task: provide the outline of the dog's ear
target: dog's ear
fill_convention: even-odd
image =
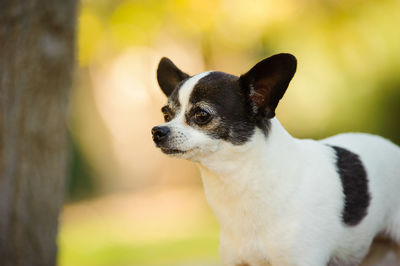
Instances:
[[[165,57],[163,57],[160,61],[158,66],[157,73],[157,77],[158,83],[161,89],[167,97],[168,97],[180,82],[185,79],[189,77],[189,75],[183,72],[175,66],[175,65],[172,61]]]
[[[295,57],[291,54],[281,53],[282,54],[277,54],[263,60],[258,63],[245,74],[240,77],[240,83],[242,87],[248,95],[257,115],[268,118],[273,118],[275,115],[275,110],[279,101],[283,96],[288,86],[296,71],[297,61]]]

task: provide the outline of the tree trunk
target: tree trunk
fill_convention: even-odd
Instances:
[[[74,58],[74,33],[76,13],[76,0],[0,0],[0,7],[0,265],[55,265],[57,252],[56,240],[58,217],[64,194],[64,183],[67,167],[66,112],[67,100],[72,80],[72,73]]]

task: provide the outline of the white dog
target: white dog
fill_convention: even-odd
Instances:
[[[383,234],[400,244],[400,148],[389,141],[377,136],[356,133],[342,134],[319,141],[308,139],[303,140],[294,138],[284,129],[275,117],[275,108],[285,92],[296,70],[296,58],[289,54],[277,54],[260,62],[245,74],[239,77],[224,73],[212,71],[190,76],[181,71],[167,58],[161,59],[157,72],[158,83],[168,99],[168,103],[163,108],[165,123],[152,129],[153,140],[164,153],[199,163],[207,198],[221,226],[220,251],[224,265],[234,266],[283,265],[311,266],[332,265],[357,265],[368,252],[371,242],[377,234]]]

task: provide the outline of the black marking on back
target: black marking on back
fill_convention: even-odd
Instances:
[[[358,155],[346,149],[336,146],[328,145],[333,148],[336,154],[337,161],[336,162],[337,171],[340,177],[342,183],[344,196],[345,196],[344,208],[342,212],[342,218],[344,223],[351,226],[357,225],[366,215],[369,204],[371,199],[369,191],[367,175],[363,165]]]

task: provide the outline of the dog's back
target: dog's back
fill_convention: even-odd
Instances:
[[[353,249],[356,243],[361,243],[372,240],[375,234],[380,233],[386,235],[400,245],[400,148],[391,142],[381,137],[369,134],[355,133],[349,133],[345,134],[340,134],[323,140],[320,142],[336,147],[341,147],[359,156],[361,162],[366,172],[370,200],[366,216],[360,224],[356,226],[351,226],[347,229],[354,232],[347,235],[350,239],[344,239],[338,253],[349,251]]]

